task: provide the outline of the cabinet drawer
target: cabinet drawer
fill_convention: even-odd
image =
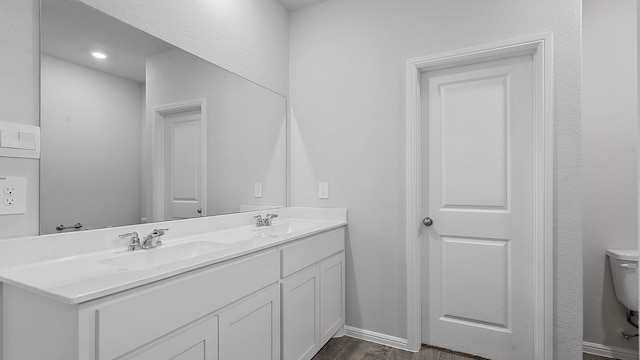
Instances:
[[[281,276],[284,278],[340,251],[344,250],[344,228],[340,228],[323,233],[295,242],[292,244],[280,247],[281,257]]]
[[[276,282],[278,278],[278,252],[274,249],[236,260],[228,264],[223,264],[157,285],[153,289],[133,294],[119,300],[114,300],[96,309],[96,343],[98,360],[112,359],[145,344],[258,290]]]

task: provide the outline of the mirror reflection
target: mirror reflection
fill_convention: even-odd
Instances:
[[[40,222],[42,234],[56,233],[59,225],[70,227],[77,223],[88,229],[229,213],[286,206],[286,101],[284,97],[216,66],[77,1],[63,0],[44,0],[41,12],[41,161]]]

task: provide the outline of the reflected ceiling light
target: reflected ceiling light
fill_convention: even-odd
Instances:
[[[106,59],[107,57],[107,55],[103,53],[99,52],[92,52],[91,55],[96,58],[99,59]]]

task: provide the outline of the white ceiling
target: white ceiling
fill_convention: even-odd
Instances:
[[[284,7],[291,11],[294,10],[304,7],[309,6],[326,0],[277,0],[284,5]]]

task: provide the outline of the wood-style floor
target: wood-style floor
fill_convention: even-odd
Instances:
[[[419,352],[415,353],[397,349],[386,346],[349,337],[343,335],[343,337],[331,339],[312,360],[468,360],[482,359],[484,358],[463,356],[455,353],[423,346]]]
[[[331,339],[312,360],[466,360],[485,359],[480,357],[466,356],[445,350],[423,346],[419,352],[415,353],[397,349],[386,346],[345,336]],[[584,360],[609,360],[609,359],[593,355],[584,354]]]
[[[584,353],[583,356],[583,360],[617,360],[615,359],[607,358],[595,355],[588,354]]]

